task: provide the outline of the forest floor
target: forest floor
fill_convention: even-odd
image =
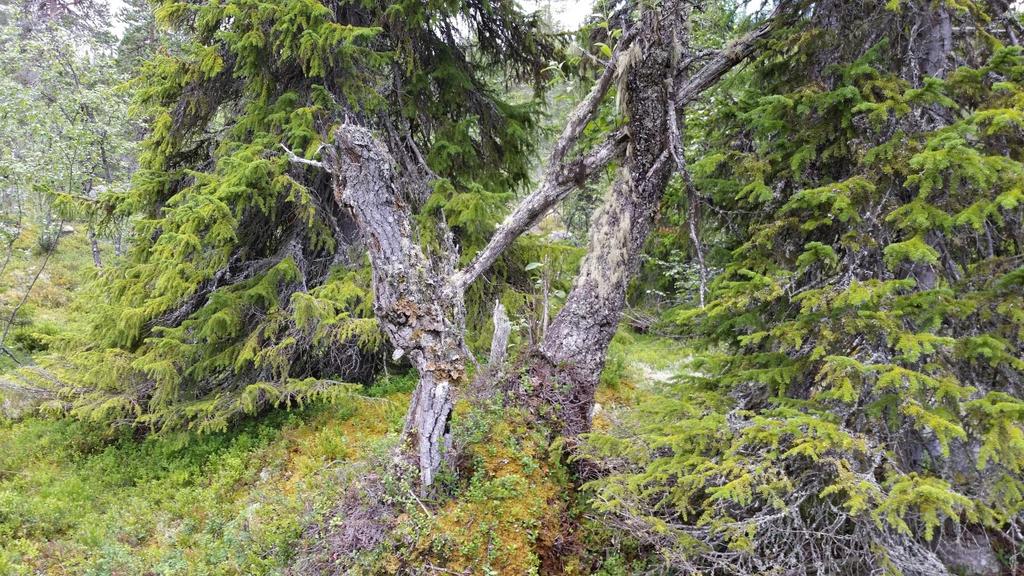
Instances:
[[[27,222],[22,232],[11,247],[10,260],[0,275],[0,308],[3,312],[0,326],[6,326],[12,311],[16,310],[11,329],[5,342],[8,348],[16,352],[29,353],[45,346],[47,337],[67,328],[79,317],[74,308],[76,291],[95,275],[97,270],[93,264],[90,245],[84,226],[68,225],[58,241],[58,247],[47,257],[39,248],[40,226]],[[101,244],[101,261],[109,263],[114,257],[113,245],[105,242]],[[0,369],[11,366],[10,358],[0,356]],[[38,274],[38,278],[26,298],[26,290]],[[0,264],[6,255],[0,253]]]
[[[197,436],[185,433],[139,437],[128,430],[112,432],[87,422],[29,417],[14,421],[0,418],[0,574],[107,575],[166,574],[282,574],[295,561],[307,527],[324,522],[349,481],[385,461],[399,434],[413,378],[410,374],[383,377],[362,393],[335,404],[278,409],[240,423],[225,432]],[[467,450],[477,462],[471,478],[454,493],[454,499],[428,516],[437,528],[473,525],[448,551],[449,565],[475,570],[479,551],[473,547],[479,539],[502,541],[505,548],[495,547],[488,565],[493,573],[512,574],[539,561],[535,552],[544,536],[542,516],[551,519],[550,505],[564,487],[553,481],[546,442],[531,437],[531,431],[503,420],[471,415],[460,425],[484,429]],[[75,289],[94,272],[85,233],[79,231],[62,239],[21,312],[10,343],[45,346],[45,336],[72,315]],[[651,389],[669,382],[686,360],[685,350],[670,340],[623,331],[616,337],[598,397],[605,413],[638,403]],[[31,237],[19,242],[5,278],[34,274],[42,262]],[[0,297],[8,305],[21,299],[18,281],[0,284]],[[429,557],[441,545],[432,539],[414,546]],[[410,509],[421,506],[410,493]],[[598,415],[597,426],[609,425]]]

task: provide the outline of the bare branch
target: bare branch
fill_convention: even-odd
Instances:
[[[521,201],[500,226],[486,247],[477,254],[470,264],[453,276],[452,285],[461,290],[466,288],[493,264],[497,259],[518,237],[531,228],[578,186],[586,181],[610,162],[624,153],[627,140],[624,131],[617,131],[589,154],[566,165],[558,165],[556,170],[549,170],[544,180],[536,190]]]
[[[751,32],[727,46],[709,59],[707,64],[680,86],[676,92],[674,102],[677,108],[684,107],[713,85],[734,67],[754,54],[758,43],[772,31],[783,14],[788,9],[790,2],[783,1],[778,4],[774,13],[763,22],[760,27]]]
[[[615,79],[620,56],[631,43],[635,37],[635,31],[631,31],[624,34],[620,39],[602,74],[584,100],[580,102],[569,116],[566,125],[555,144],[548,162],[549,169],[559,165],[577,142],[586,126],[592,121],[597,112],[599,105]]]
[[[501,225],[486,247],[479,253],[466,268],[455,274],[451,284],[460,289],[464,289],[483,273],[515,239],[535,225],[548,211],[564,199],[570,191],[622,153],[626,138],[625,132],[617,132],[591,153],[571,165],[564,165],[566,155],[578,141],[583,130],[596,113],[598,107],[616,75],[616,67],[622,50],[627,48],[635,31],[623,37],[604,72],[585,100],[580,103],[571,115],[552,152],[544,178],[537,190],[522,200]],[[774,13],[757,29],[710,57],[707,64],[680,86],[674,97],[674,107],[680,108],[691,102],[733,68],[753,54],[759,41],[773,29],[788,2],[781,2]],[[669,154],[663,153],[656,164],[660,166],[669,159]]]
[[[635,31],[630,31],[622,36],[602,74],[584,100],[579,103],[570,115],[562,132],[557,140],[549,157],[543,179],[535,191],[522,200],[500,226],[486,247],[480,251],[468,266],[453,276],[452,284],[459,289],[464,289],[489,268],[513,241],[532,227],[568,194],[574,188],[624,152],[625,134],[621,131],[615,133],[589,154],[566,165],[566,157],[578,142],[585,128],[594,118],[601,102],[614,81],[620,56],[635,38]]]
[[[700,307],[704,309],[707,289],[707,270],[704,255],[703,245],[700,238],[698,228],[699,210],[700,202],[695,185],[687,168],[680,129],[680,117],[674,103],[670,103],[667,112],[668,135],[669,151],[676,165],[676,172],[680,174],[685,185],[689,205],[688,226],[691,239],[699,267],[699,299]]]
[[[323,170],[327,170],[326,166],[321,162],[304,158],[297,155],[284,144],[281,142],[280,147],[288,154],[290,162],[311,166]]]

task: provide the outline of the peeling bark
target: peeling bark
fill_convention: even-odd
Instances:
[[[690,61],[679,52],[689,50],[687,24],[692,7],[686,1],[666,2],[657,9],[646,9],[640,20],[638,37],[644,40],[636,58],[622,74],[626,74],[624,95],[629,119],[627,128],[629,139],[626,161],[603,206],[595,213],[588,250],[567,302],[552,324],[536,354],[529,372],[555,409],[555,417],[563,435],[570,437],[589,431],[594,397],[610,344],[626,305],[626,288],[639,267],[642,250],[651,229],[666,186],[674,170],[670,138],[678,109],[684,107],[736,66],[754,54],[759,43],[791,9],[793,2],[782,0],[766,23],[712,56],[700,70],[689,75],[685,69]]]
[[[413,446],[422,490],[430,486],[440,466],[453,403],[453,390],[465,375],[464,334],[465,316],[462,293],[448,282],[456,258],[454,250],[428,258],[422,248],[414,242],[410,210],[397,186],[392,156],[367,128],[345,124],[335,134],[335,148],[328,153],[325,164],[334,176],[335,197],[338,203],[351,209],[367,245],[373,272],[374,310],[382,329],[399,355],[407,355],[420,376],[405,423],[405,434]]]

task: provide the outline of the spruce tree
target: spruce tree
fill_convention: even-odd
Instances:
[[[714,103],[710,119],[693,129],[692,184],[704,209],[687,213],[711,234],[711,266],[722,271],[711,283],[708,305],[674,311],[672,321],[701,335],[702,355],[676,397],[658,399],[629,435],[594,436],[594,454],[630,454],[615,474],[593,485],[602,507],[684,569],[736,574],[778,569],[784,572],[942,574],[989,569],[1000,553],[1011,568],[1020,562],[1024,483],[1024,387],[1021,257],[1022,134],[1019,113],[1022,63],[1018,17],[1000,2],[860,2],[807,2],[802,17],[777,36],[753,67]],[[976,540],[967,566],[953,551]]]
[[[494,85],[495,75],[535,84],[552,47],[535,29],[538,23],[509,3],[361,4],[307,1],[265,2],[241,1],[203,3],[157,2],[154,14],[180,44],[153,54],[130,86],[135,96],[133,113],[149,123],[131,190],[111,200],[110,212],[134,219],[131,248],[122,264],[104,271],[87,296],[88,333],[69,336],[65,355],[44,359],[47,388],[59,381],[51,409],[81,417],[153,428],[223,429],[234,417],[270,406],[348,393],[352,385],[369,380],[384,358],[383,339],[370,310],[369,273],[350,213],[334,204],[331,182],[322,172],[290,162],[288,155],[317,156],[334,127],[349,119],[377,129],[406,162],[424,163],[438,178],[403,200],[420,208],[425,220],[449,218],[460,241],[468,244],[492,222],[501,203],[526,180],[537,106],[531,100],[515,103],[503,98]],[[38,381],[34,371],[21,377]]]

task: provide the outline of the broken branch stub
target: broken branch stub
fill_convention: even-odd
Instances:
[[[493,313],[493,334],[488,365],[488,369],[492,374],[496,374],[500,371],[506,355],[512,326],[505,309],[500,301],[496,301]]]

